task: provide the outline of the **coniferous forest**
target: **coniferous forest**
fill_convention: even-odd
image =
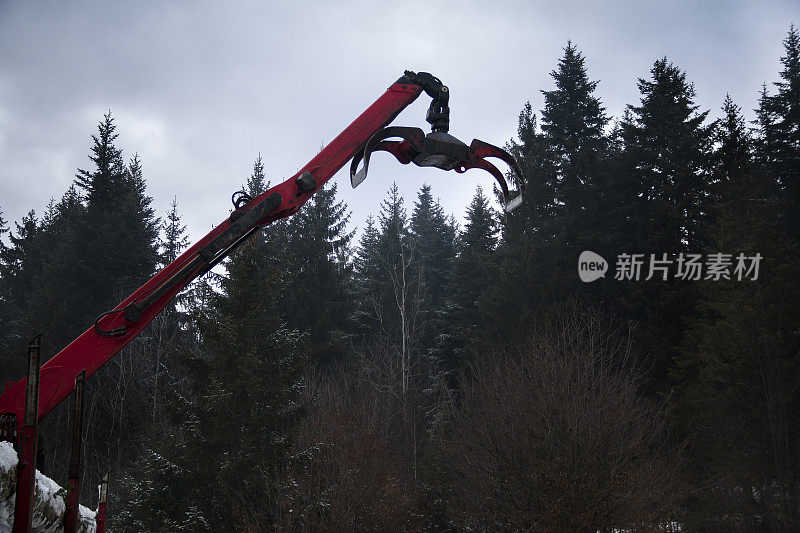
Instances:
[[[478,187],[464,214],[445,212],[434,182],[407,199],[390,183],[375,216],[353,222],[333,180],[296,215],[270,225],[182,293],[145,331],[87,382],[82,503],[97,505],[95,485],[104,472],[111,472],[110,525],[113,531],[790,531],[800,529],[800,33],[793,25],[785,35],[774,81],[748,101],[723,100],[716,111],[699,107],[691,78],[667,57],[657,59],[638,81],[639,97],[618,117],[608,116],[583,52],[570,42],[554,60],[542,110],[526,105],[519,113],[517,135],[506,144],[525,170],[527,197],[520,207],[509,214],[495,209],[497,191]],[[111,111],[88,134],[88,159],[61,198],[17,221],[0,221],[0,376],[15,381],[26,373],[26,341],[40,331],[53,354],[189,246],[178,196],[167,213],[156,213],[147,190],[147,154],[120,145]],[[42,422],[43,472],[61,483],[66,479],[70,410],[66,402]],[[252,197],[281,181],[257,153],[250,174],[239,181]],[[609,262],[605,277],[587,284],[578,276],[579,255],[589,249]],[[755,110],[755,122],[745,120],[742,108]]]

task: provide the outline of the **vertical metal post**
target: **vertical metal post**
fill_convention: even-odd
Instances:
[[[39,384],[40,366],[41,333],[28,343],[28,370],[25,400],[25,408],[23,424],[19,438],[19,459],[17,467],[17,482],[13,533],[30,533],[33,511],[33,501],[35,482],[37,448]]]
[[[80,476],[82,452],[82,437],[84,401],[85,369],[78,374],[75,380],[75,406],[73,419],[71,452],[68,475],[66,509],[64,519],[64,533],[76,533],[79,517],[80,481]]]
[[[105,533],[106,525],[106,516],[108,492],[108,481],[109,473],[104,474],[100,488],[100,495],[97,513],[96,514],[96,533]]]

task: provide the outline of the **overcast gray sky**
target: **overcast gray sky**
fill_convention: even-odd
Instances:
[[[175,195],[193,241],[228,216],[231,193],[242,185],[260,151],[273,184],[293,174],[380,95],[405,69],[428,71],[441,78],[451,89],[451,133],[467,142],[475,137],[501,146],[515,135],[517,116],[528,99],[538,111],[543,101],[540,90],[553,88],[550,75],[570,38],[585,55],[590,79],[601,80],[597,90],[610,115],[619,117],[626,104],[638,102],[637,78],[648,77],[653,61],[664,56],[687,72],[697,91],[697,103],[716,116],[727,91],[751,119],[761,84],[777,81],[783,40],[791,23],[800,24],[800,2],[646,2],[444,2],[399,0],[375,2],[29,2],[0,0],[0,208],[6,221],[16,221],[32,207],[40,213],[50,197],[59,198],[69,186],[77,168],[89,168],[90,137],[106,109],[114,114],[125,159],[138,152],[157,213],[163,215]],[[448,211],[461,218],[478,182],[490,187],[492,177],[475,169],[463,175],[400,165],[386,154],[374,157],[368,180],[352,191],[345,169],[335,176],[341,196],[353,212],[352,225],[361,227],[368,214],[376,213],[390,183],[397,180],[410,211],[417,189],[427,181]],[[399,125],[427,127],[424,117],[429,100],[423,96],[394,122]]]

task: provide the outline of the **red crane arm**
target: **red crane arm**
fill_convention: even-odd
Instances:
[[[207,271],[226,256],[233,248],[261,226],[296,213],[315,192],[363,148],[371,136],[392,122],[397,115],[420,95],[424,88],[406,75],[393,85],[295,175],[253,199],[159,272],[111,311],[102,315],[97,322],[42,366],[40,380],[39,421],[74,390],[75,377],[84,369],[88,378],[138,335],[173,298],[194,279]],[[26,378],[15,383],[9,382],[0,398],[0,416],[15,415],[18,428],[23,423]]]
[[[351,159],[351,183],[355,187],[366,177],[371,152],[388,151],[404,164],[412,163],[422,167],[433,167],[462,173],[471,168],[479,168],[490,172],[498,182],[508,211],[521,202],[524,185],[522,172],[514,158],[502,149],[475,139],[468,145],[449,135],[449,89],[431,74],[406,71],[402,77],[299,171],[289,179],[254,198],[245,197],[235,202],[236,210],[224,221],[112,310],[101,315],[93,325],[41,367],[38,419],[42,419],[74,390],[75,377],[84,370],[88,379],[112,357],[136,337],[187,284],[212,268],[250,235],[274,221],[294,214],[339,170]],[[26,378],[15,383],[9,382],[0,398],[0,430],[11,421],[20,431],[23,422]],[[426,136],[419,128],[387,127],[397,115],[417,98],[423,91],[433,99],[426,120],[431,124],[432,132]],[[513,200],[503,174],[484,158],[493,157],[506,163],[515,175],[519,193]],[[361,160],[364,166],[357,172]],[[390,137],[403,140],[389,141]]]

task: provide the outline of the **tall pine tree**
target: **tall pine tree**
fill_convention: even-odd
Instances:
[[[90,159],[96,167],[91,170],[79,170],[76,179],[76,185],[85,192],[86,212],[84,251],[82,255],[91,278],[91,287],[84,296],[82,307],[92,319],[112,306],[149,277],[153,273],[158,262],[157,240],[159,223],[150,204],[152,200],[146,193],[141,164],[137,154],[126,167],[121,152],[114,143],[118,136],[113,118],[109,111],[98,126],[98,134],[92,136],[93,142]]]
[[[174,197],[166,217],[161,226],[161,232],[163,236],[160,241],[160,264],[167,265],[176,259],[184,249],[188,246],[189,242],[188,236],[185,235],[186,230],[186,226],[181,223],[181,217],[177,205],[177,198]]]
[[[274,259],[273,234],[256,233],[238,248],[224,264],[226,273],[217,275],[216,291],[205,284],[203,305],[197,307],[191,328],[199,341],[195,349],[182,354],[190,385],[183,395],[173,395],[170,409],[174,425],[159,439],[149,442],[140,467],[127,473],[122,489],[125,502],[114,526],[122,529],[176,531],[266,530],[273,523],[277,483],[281,480],[286,453],[290,445],[290,429],[300,413],[294,404],[307,357],[303,337],[297,330],[287,328],[284,313],[286,287],[291,278],[284,265]],[[247,183],[246,192],[254,196],[268,187],[259,158]]]
[[[520,162],[526,181],[526,200],[519,209],[502,215],[501,267],[497,273],[498,280],[492,284],[495,297],[505,302],[492,313],[495,323],[506,324],[494,333],[499,338],[507,337],[510,330],[526,331],[535,317],[578,293],[597,290],[599,285],[587,286],[580,283],[574,271],[580,251],[587,249],[603,252],[612,240],[607,227],[608,206],[605,199],[609,192],[608,139],[604,129],[609,121],[595,92],[598,82],[589,80],[584,57],[569,41],[556,69],[551,74],[556,88],[544,92],[545,106],[542,111],[541,132],[537,132],[536,118],[530,105],[526,105],[519,117],[518,140],[512,141],[509,148]]]
[[[8,281],[5,276],[6,269],[4,264],[7,248],[5,241],[5,235],[8,231],[7,223],[2,216],[2,211],[0,208],[0,358],[4,361],[9,350],[10,332],[11,324],[13,317],[13,313],[9,296],[9,288]],[[13,375],[6,373],[5,363],[0,363],[0,373],[4,375]]]
[[[797,355],[800,348],[793,326],[800,323],[800,270],[791,257],[789,241],[774,216],[780,202],[771,194],[775,182],[753,163],[753,141],[747,131],[740,110],[728,97],[723,106],[724,115],[716,137],[717,149],[713,156],[715,195],[719,200],[714,211],[714,224],[709,232],[710,248],[732,253],[731,279],[699,282],[699,315],[692,319],[674,374],[677,385],[674,404],[676,419],[692,444],[689,450],[688,478],[695,486],[686,523],[693,529],[729,528],[736,524],[749,530],[794,528],[799,523],[797,482],[800,427],[794,415],[800,408],[797,378],[800,362]],[[758,273],[739,271],[740,265],[749,268],[756,257],[760,258]]]
[[[335,182],[315,193],[303,208],[287,222],[287,246],[290,280],[287,286],[287,318],[289,325],[309,334],[308,338],[312,361],[330,363],[343,359],[347,350],[345,339],[349,328],[348,317],[352,314],[350,292],[350,242],[354,234],[346,226],[350,216],[344,203],[336,199],[337,187]]]
[[[710,154],[714,124],[704,124],[708,112],[698,112],[699,107],[694,103],[695,91],[684,72],[663,58],[654,62],[650,80],[639,79],[640,106],[629,106],[619,132],[623,147],[618,169],[623,176],[621,192],[628,201],[616,215],[630,220],[627,233],[621,241],[631,248],[622,251],[651,255],[660,260],[664,253],[673,258],[680,253],[700,253],[707,250],[708,238],[706,229],[710,220],[711,191]],[[640,282],[618,282],[615,288],[618,309],[627,317],[639,322],[642,348],[650,357],[652,390],[666,390],[669,368],[682,342],[686,320],[693,315],[696,301],[695,287],[688,282],[673,278],[643,283],[649,273],[643,271]]]
[[[362,236],[358,250],[356,275],[362,287],[357,315],[364,321],[372,324],[368,334],[371,339],[380,338],[399,346],[403,339],[413,342],[417,340],[416,322],[419,300],[419,283],[411,268],[413,259],[413,243],[409,235],[408,221],[403,199],[396,184],[392,184],[386,199],[382,201],[377,228],[369,225]]]
[[[439,358],[444,340],[441,336],[446,335],[447,301],[450,287],[449,279],[455,256],[456,225],[454,221],[446,216],[440,204],[433,199],[430,185],[425,184],[420,189],[410,221],[409,227],[414,255],[413,276],[420,285],[420,298],[419,313],[422,326],[420,346],[422,352]]]
[[[598,82],[589,80],[585,65],[585,58],[569,41],[557,69],[551,73],[556,85],[554,90],[542,91],[545,99],[541,125],[544,144],[554,177],[557,228],[556,232],[557,245],[573,252],[589,244],[597,244],[591,240],[596,229],[598,214],[599,164],[605,153],[607,141],[603,130],[608,121],[601,102],[594,94]]]
[[[635,208],[643,210],[647,217],[642,229],[643,235],[637,240],[652,253],[677,253],[681,251],[697,250],[703,243],[702,230],[706,222],[707,202],[709,191],[708,159],[713,125],[703,125],[708,112],[698,112],[699,107],[694,102],[695,95],[694,85],[686,81],[686,74],[664,58],[655,62],[651,72],[652,80],[640,79],[638,84],[641,95],[641,105],[629,107],[630,112],[621,125],[621,135],[624,145],[625,171],[631,174],[638,185],[637,196],[642,200]]]
[[[485,338],[483,327],[492,327],[486,314],[491,298],[487,298],[486,284],[492,279],[497,269],[497,263],[495,254],[497,229],[495,214],[479,185],[467,210],[466,224],[459,236],[458,245],[458,254],[453,265],[451,286],[452,318],[456,325],[456,347],[449,354],[452,359],[448,361],[448,370],[456,370],[462,368],[469,359],[467,351],[471,344],[476,344],[475,348],[481,349],[487,346],[481,343]],[[502,312],[497,308],[496,313]]]
[[[792,239],[795,253],[800,253],[800,179],[800,35],[793,24],[784,42],[785,55],[781,59],[782,68],[779,81],[775,83],[778,91],[774,96],[762,95],[759,112],[761,132],[764,143],[769,150],[767,158],[769,170],[777,182],[784,204],[784,224],[787,232]]]
[[[10,377],[23,375],[25,367],[25,357],[23,350],[25,333],[19,331],[25,324],[21,313],[26,304],[26,296],[33,286],[35,270],[40,263],[37,243],[38,225],[35,213],[32,209],[20,222],[15,223],[15,232],[8,232],[9,246],[0,247],[0,274],[2,313],[6,327],[2,335],[4,352],[0,358],[3,374]]]
[[[354,260],[354,277],[355,307],[353,315],[354,330],[361,341],[368,343],[373,340],[383,322],[383,307],[380,303],[380,297],[383,278],[381,264],[377,252],[379,233],[374,217],[370,215],[366,220],[366,225],[359,239]]]

